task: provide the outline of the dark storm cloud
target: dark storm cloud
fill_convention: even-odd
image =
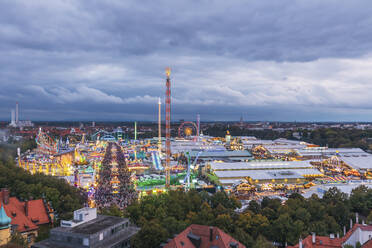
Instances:
[[[0,83],[1,118],[8,118],[10,109],[18,99],[21,103],[24,118],[39,119],[156,119],[156,98],[164,96],[164,68],[169,65],[173,70],[172,74],[173,110],[175,118],[193,118],[198,112],[207,119],[238,119],[242,113],[246,119],[265,120],[312,120],[329,118],[339,120],[351,118],[369,120],[372,113],[369,98],[371,74],[368,70],[372,64],[371,56],[372,20],[370,13],[372,2],[367,0],[344,1],[332,0],[295,1],[291,0],[269,1],[262,0],[240,1],[113,1],[40,1],[23,1],[5,0],[0,3]]]

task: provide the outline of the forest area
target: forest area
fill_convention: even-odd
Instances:
[[[237,199],[222,192],[211,195],[205,192],[199,192],[192,190],[188,192],[180,191],[171,191],[166,194],[147,196],[129,206],[125,211],[121,212],[114,207],[107,209],[105,213],[130,218],[132,222],[141,227],[141,231],[132,239],[132,247],[143,248],[159,247],[160,244],[183,230],[191,224],[197,224],[217,226],[230,235],[241,242],[249,248],[273,247],[272,242],[291,245],[298,243],[299,238],[304,238],[313,232],[319,235],[338,234],[342,237],[344,225],[349,230],[350,217],[355,220],[355,213],[359,213],[359,220],[368,223],[372,223],[372,189],[361,186],[352,191],[350,195],[343,193],[334,187],[327,191],[321,199],[315,195],[307,199],[296,193],[291,195],[284,204],[278,199],[264,198],[261,202],[251,201],[246,209],[241,213],[234,211],[242,205]]]

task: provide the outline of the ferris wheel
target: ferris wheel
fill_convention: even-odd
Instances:
[[[181,124],[178,129],[178,136],[179,138],[183,137],[190,136],[194,133],[194,135],[197,135],[197,130],[198,130],[197,126],[194,122],[186,121]]]

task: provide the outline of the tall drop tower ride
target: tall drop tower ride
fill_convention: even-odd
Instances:
[[[161,147],[162,143],[161,138],[161,100],[159,96],[158,103],[158,146],[159,156],[161,152]]]
[[[171,133],[170,135],[171,121],[171,104],[170,75],[170,68],[166,68],[166,100],[165,98],[166,106],[166,156],[166,162],[165,166],[166,176],[166,187],[170,187],[170,155],[171,157],[170,143]]]

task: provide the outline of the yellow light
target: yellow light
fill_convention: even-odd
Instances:
[[[168,66],[166,69],[166,76],[169,77],[171,72],[170,68]]]

